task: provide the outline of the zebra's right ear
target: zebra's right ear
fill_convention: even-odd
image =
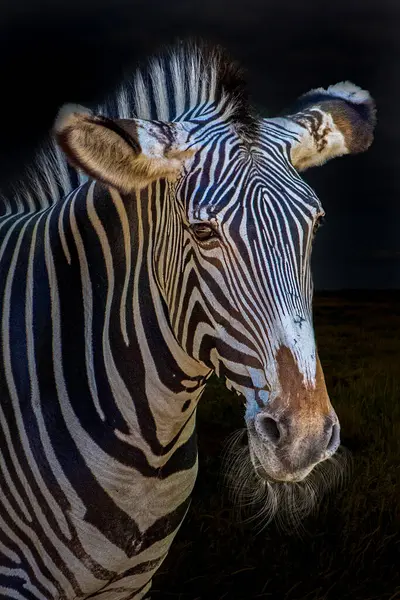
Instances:
[[[67,156],[71,164],[95,179],[101,181],[126,193],[145,187],[157,179],[175,179],[182,169],[184,161],[194,154],[195,148],[189,147],[188,132],[184,123],[166,123],[136,119],[118,119],[114,120],[94,115],[86,109],[72,105],[68,105],[60,111],[54,126],[54,134],[57,142]]]
[[[320,88],[312,90],[298,99],[291,113],[283,118],[271,119],[267,120],[278,124],[292,134],[292,140],[290,146],[290,158],[293,165],[298,171],[303,171],[311,167],[318,166],[336,157],[348,154],[354,154],[366,151],[372,143],[376,121],[376,112],[375,103],[368,92],[349,82],[343,82],[324,89]]]

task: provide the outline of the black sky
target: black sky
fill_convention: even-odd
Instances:
[[[1,125],[0,148],[0,175],[2,182],[15,174],[41,136],[51,125],[59,105],[65,102],[94,103],[117,81],[122,69],[165,41],[171,41],[177,36],[197,34],[223,44],[248,70],[250,87],[254,101],[266,115],[273,116],[291,104],[296,97],[314,87],[326,86],[348,79],[370,91],[377,102],[378,122],[374,144],[366,154],[355,157],[345,157],[307,173],[305,177],[319,194],[327,214],[326,225],[319,233],[314,250],[314,277],[316,288],[400,288],[400,133],[399,105],[400,91],[400,3],[377,0],[195,0],[98,0],[42,1],[3,0],[0,16],[0,105]]]

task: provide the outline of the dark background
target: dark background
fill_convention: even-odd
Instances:
[[[122,69],[176,36],[196,34],[221,43],[248,68],[249,82],[255,103],[268,115],[273,116],[292,103],[297,96],[313,87],[325,86],[348,79],[370,91],[377,102],[378,122],[375,141],[370,151],[359,157],[345,157],[307,174],[306,178],[319,193],[327,213],[326,226],[321,232],[315,245],[314,268],[316,289],[367,288],[398,288],[400,284],[400,244],[397,233],[400,225],[399,179],[400,157],[397,141],[400,126],[397,117],[400,87],[400,4],[386,0],[301,0],[129,0],[84,0],[27,2],[6,0],[2,3],[0,27],[0,112],[2,120],[0,142],[0,176],[3,181],[16,176],[23,160],[29,156],[34,144],[51,125],[59,105],[67,101],[91,105],[117,82]]]

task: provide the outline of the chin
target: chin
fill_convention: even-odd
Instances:
[[[286,472],[282,470],[275,470],[262,462],[264,460],[258,457],[256,453],[249,448],[250,457],[255,473],[262,479],[269,483],[298,483],[305,480],[313,470],[316,465],[311,465],[310,467],[294,472]]]

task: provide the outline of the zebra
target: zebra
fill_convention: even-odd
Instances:
[[[283,117],[259,118],[251,106],[243,70],[219,47],[187,42],[164,50],[130,74],[102,105],[89,109],[72,104],[62,107],[47,141],[27,173],[1,201],[0,242],[1,355],[0,360],[0,598],[66,600],[76,599],[123,600],[148,598],[153,576],[165,558],[188,509],[197,473],[196,408],[209,378],[214,372],[245,400],[244,419],[248,434],[248,453],[257,486],[290,486],[305,480],[316,465],[333,456],[340,443],[340,425],[329,398],[316,346],[312,318],[312,284],[310,261],[313,239],[325,213],[315,193],[301,177],[301,172],[335,157],[364,151],[372,144],[376,108],[369,93],[348,82],[306,92]]]

